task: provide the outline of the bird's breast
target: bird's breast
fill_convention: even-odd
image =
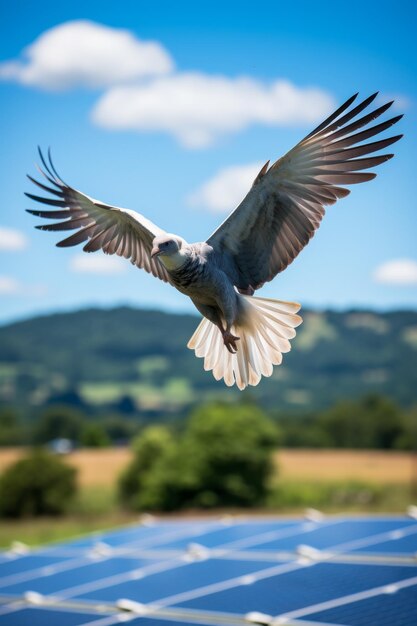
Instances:
[[[209,275],[210,273],[206,263],[201,262],[200,258],[192,258],[180,267],[176,269],[169,271],[170,276],[173,283],[177,289],[188,295],[192,295],[196,290],[199,291],[205,287],[209,281]]]

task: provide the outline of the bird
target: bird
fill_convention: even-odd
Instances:
[[[281,364],[283,354],[288,352],[302,319],[298,313],[301,305],[295,302],[258,297],[254,293],[288,267],[317,231],[325,213],[325,207],[348,195],[350,185],[369,181],[377,175],[367,170],[392,158],[393,154],[372,155],[397,142],[402,134],[364,143],[397,123],[403,115],[397,115],[375,125],[371,123],[388,110],[393,100],[375,108],[376,93],[357,103],[358,93],[351,97],[282,157],[270,165],[270,160],[261,168],[246,196],[206,241],[189,244],[180,236],[166,232],[138,212],[109,205],[88,196],[64,182],[54,167],[49,149],[46,157],[38,148],[42,166],[38,168],[50,186],[27,175],[30,181],[50,195],[46,197],[25,193],[30,199],[51,206],[52,210],[27,209],[31,215],[55,221],[35,227],[41,230],[57,232],[72,230],[76,231],[55,245],[66,248],[84,243],[83,251],[120,255],[188,296],[203,318],[187,345],[199,357],[204,359],[204,369],[212,372],[215,379],[243,391],[248,385],[257,385],[262,377],[272,376],[273,366]]]

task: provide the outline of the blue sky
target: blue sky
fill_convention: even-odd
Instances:
[[[10,320],[48,311],[125,303],[183,311],[192,309],[183,296],[124,261],[118,263],[98,253],[81,260],[81,249],[55,249],[56,235],[34,230],[37,220],[23,211],[32,205],[22,194],[32,189],[24,174],[35,174],[36,146],[52,146],[55,163],[65,180],[82,191],[101,200],[140,211],[162,227],[195,242],[207,238],[246,189],[246,181],[258,164],[281,156],[318,123],[327,111],[358,90],[364,97],[379,89],[382,100],[397,97],[396,112],[407,113],[395,130],[406,135],[394,148],[396,158],[379,167],[376,180],[354,187],[350,196],[329,209],[318,234],[290,267],[260,292],[266,296],[297,301],[316,308],[372,307],[378,309],[417,308],[416,204],[414,186],[417,159],[416,124],[417,82],[415,43],[416,8],[412,2],[378,3],[351,2],[348,6],[330,2],[262,3],[258,8],[252,4],[211,2],[202,8],[194,3],[90,2],[86,3],[25,2],[3,3],[0,27],[0,96],[2,149],[0,153],[0,320]],[[129,100],[149,104],[145,112],[123,110]],[[31,59],[25,58],[21,51],[33,44]],[[119,41],[118,29],[130,31]],[[285,102],[288,94],[294,98],[294,107]],[[101,255],[108,264],[91,259]],[[62,65],[53,66],[58,56]]]

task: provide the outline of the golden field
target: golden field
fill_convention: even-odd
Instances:
[[[359,480],[364,482],[380,484],[390,484],[407,483],[416,478],[417,464],[416,456],[409,452],[402,452],[367,450],[354,450],[282,449],[276,456],[276,460],[280,478],[294,481],[303,480],[320,481]]]
[[[357,450],[281,449],[275,456],[276,464],[280,479],[296,482],[305,480],[318,482],[358,480],[378,484],[402,484],[411,482],[417,470],[417,461],[412,453]],[[65,457],[65,461],[77,468],[80,485],[84,487],[101,486],[110,486],[114,484],[118,476],[131,458],[131,451],[126,448],[105,448],[103,449],[85,449],[76,451]],[[5,448],[0,450],[0,474],[8,466],[26,453],[24,448]]]

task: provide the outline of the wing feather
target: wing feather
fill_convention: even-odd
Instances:
[[[66,184],[58,174],[53,164],[49,150],[47,159],[39,149],[40,158],[43,168],[38,168],[44,177],[53,186],[49,187],[28,175],[29,180],[46,192],[54,196],[53,198],[26,193],[27,197],[38,202],[60,209],[61,210],[38,210],[28,209],[29,213],[38,217],[54,220],[65,220],[36,226],[37,229],[56,232],[72,230],[77,231],[56,244],[60,247],[69,247],[86,242],[83,249],[87,252],[94,252],[101,249],[108,254],[117,254],[131,259],[132,263],[166,282],[170,282],[169,275],[159,260],[150,258],[154,236],[165,234],[161,229],[139,213],[129,210],[111,206],[91,198]]]
[[[333,204],[351,192],[343,186],[372,180],[377,174],[364,171],[375,167],[392,158],[393,154],[384,154],[371,157],[369,155],[390,146],[403,136],[398,135],[367,143],[362,142],[386,130],[399,121],[402,115],[396,116],[372,126],[367,126],[387,111],[392,106],[390,102],[366,112],[378,94],[374,94],[349,109],[357,97],[356,93],[291,150],[268,169],[264,167],[258,175],[251,189],[242,202],[208,239],[207,243],[213,247],[220,263],[241,293],[252,293],[287,267],[307,244],[319,226],[325,213],[325,206]]]

